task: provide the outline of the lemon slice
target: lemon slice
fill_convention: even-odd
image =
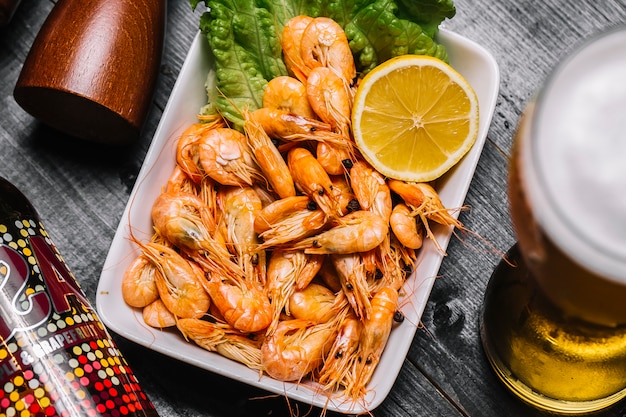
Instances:
[[[355,141],[365,159],[382,174],[395,179],[418,182],[431,181],[443,175],[467,153],[477,139],[479,109],[477,96],[468,81],[449,65],[436,58],[418,55],[403,55],[389,60],[375,68],[362,79],[358,87],[352,112],[352,126]]]

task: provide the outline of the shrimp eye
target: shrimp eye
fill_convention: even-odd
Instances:
[[[346,207],[349,212],[359,211],[361,208],[359,203],[357,199],[351,199],[347,205]]]
[[[343,352],[340,351],[335,354],[335,359],[339,359],[343,357]]]
[[[318,209],[318,204],[314,201],[312,200],[307,203],[307,210],[313,211]]]
[[[350,291],[354,290],[353,289],[353,285],[349,283],[347,284],[346,285],[346,289]]]
[[[317,128],[315,127],[311,127],[310,130],[312,132],[316,132],[317,130]]]
[[[401,311],[397,311],[394,313],[393,320],[398,323],[402,323],[403,322],[405,317],[403,313]]]
[[[372,358],[370,357],[368,357],[365,362],[367,364],[365,365],[370,365],[372,362]]]
[[[374,278],[377,280],[379,280],[383,278],[383,274],[381,270],[377,268],[375,274]]]
[[[252,265],[257,266],[259,263],[259,257],[258,253],[257,253],[252,256],[251,261]]]
[[[320,189],[318,192],[318,195],[322,196],[322,194],[323,196],[325,192],[324,189]]]
[[[347,169],[351,169],[353,166],[353,161],[350,159],[345,159],[341,161],[343,166]]]
[[[318,248],[322,247],[321,246],[321,244],[316,240],[315,239],[312,243],[312,246]]]

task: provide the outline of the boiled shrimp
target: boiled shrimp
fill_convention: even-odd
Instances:
[[[358,252],[366,252],[376,247],[384,240],[388,233],[389,229],[388,224],[376,213],[361,210],[350,213],[338,219],[334,220],[334,226],[328,230],[316,235],[303,239],[290,246],[294,249],[303,249],[305,253],[316,254],[346,254]]]
[[[311,283],[303,289],[294,291],[289,298],[290,315],[297,319],[308,320],[317,323],[322,323],[327,322],[341,312],[347,305],[347,301],[342,292],[335,293],[327,287],[323,285],[315,283]]]
[[[273,312],[273,320],[267,330],[267,334],[271,334],[276,329],[281,315],[284,309],[286,315],[291,315],[289,302],[291,295],[295,292],[298,287],[298,281],[309,283],[314,277],[321,266],[321,259],[317,256],[307,255],[299,251],[290,251],[274,250],[270,258],[267,269],[267,293],[271,301]]]
[[[331,259],[337,273],[344,294],[352,308],[357,318],[361,319],[369,317],[371,310],[370,296],[371,296],[365,268],[360,255],[354,254],[331,255]]]
[[[151,215],[155,231],[162,236],[177,246],[189,248],[195,250],[213,248],[211,236],[215,229],[215,220],[202,200],[196,195],[180,192],[167,192],[159,194],[154,202],[151,211]]]
[[[447,226],[453,226],[460,229],[463,228],[463,224],[457,219],[450,214],[449,209],[445,208],[437,193],[431,185],[427,183],[416,183],[400,181],[391,178],[388,182],[390,189],[396,193],[414,210],[419,214],[437,223]]]
[[[317,143],[316,152],[316,158],[320,164],[329,175],[335,176],[344,174],[348,172],[347,166],[349,166],[355,157],[351,146],[337,145],[323,141]]]
[[[215,351],[223,356],[243,364],[252,369],[261,370],[261,355],[259,343],[237,331],[225,323],[208,321],[195,319],[180,319],[176,325],[186,339],[190,339],[201,347],[209,351]]]
[[[296,147],[289,151],[287,158],[288,166],[294,180],[297,189],[307,195],[317,203],[320,209],[331,217],[343,215],[341,208],[338,205],[338,198],[341,190],[335,190],[329,176],[324,169],[310,152],[306,149],[300,147]]]
[[[168,179],[164,192],[171,193],[178,193],[180,192],[195,195],[198,191],[198,184],[192,180],[190,176],[177,164],[174,169],[172,173]]]
[[[220,184],[239,186],[252,185],[255,180],[263,176],[254,161],[253,155],[249,149],[246,136],[236,130],[228,128],[217,128],[202,132],[198,141],[198,149],[201,167],[206,174]]]
[[[309,208],[313,202],[308,196],[291,196],[276,200],[263,207],[255,219],[254,226],[254,231],[260,234],[271,228],[274,224],[289,215]]]
[[[280,198],[295,196],[296,192],[294,182],[284,159],[263,128],[260,123],[246,111],[244,128],[248,139],[248,143],[256,161],[269,185],[271,190],[275,192]]]
[[[153,263],[160,273],[156,275],[156,285],[161,299],[169,311],[178,317],[187,318],[199,318],[209,310],[211,300],[202,285],[204,278],[202,273],[194,265],[184,258],[173,249],[164,245],[152,242],[145,243],[137,242],[146,257]]]
[[[254,230],[254,220],[262,208],[262,203],[255,190],[251,187],[231,187],[225,186],[220,189],[217,194],[218,205],[223,214],[227,244],[233,247],[238,262],[247,279],[256,281],[262,284],[265,283],[266,267],[266,260],[265,251],[258,249],[259,242],[258,237]]]
[[[283,109],[262,107],[250,113],[249,117],[257,121],[266,133],[271,137],[290,142],[297,141],[321,139],[326,139],[331,140],[334,136],[330,134],[331,126],[317,119],[299,115]],[[329,133],[326,136],[322,135],[323,132]],[[339,137],[335,139],[339,142]]]
[[[432,186],[426,183],[416,183],[400,181],[391,178],[388,182],[390,189],[400,196],[404,201],[412,210],[412,215],[419,216],[426,232],[427,237],[431,239],[439,251],[443,251],[428,224],[428,219],[445,226],[450,226],[461,229],[463,228],[463,224],[457,219],[450,214],[449,210],[444,207],[437,193]]]
[[[156,266],[144,255],[139,255],[134,259],[126,270],[122,279],[122,295],[125,302],[132,307],[144,307],[158,299],[159,295],[156,285],[156,275],[160,273]]]
[[[200,160],[198,146],[198,140],[203,131],[210,130],[214,128],[213,124],[194,123],[185,130],[178,138],[176,152],[176,159],[177,163],[180,167],[194,182],[199,183],[203,176],[202,168],[200,166]]]
[[[415,216],[411,215],[411,211],[404,203],[399,203],[394,206],[390,218],[390,227],[396,237],[403,246],[413,249],[418,249],[422,247],[424,229],[418,225]]]
[[[312,119],[316,119],[316,114],[313,110],[307,98],[305,85],[296,78],[288,76],[281,76],[271,79],[267,85],[263,97],[263,107],[284,110],[297,115]]]
[[[346,175],[331,175],[330,178],[334,188],[337,193],[337,203],[343,214],[346,214],[353,211],[357,211],[361,209],[361,207],[354,193]]]
[[[238,330],[247,333],[253,333],[266,329],[270,324],[272,319],[271,306],[269,300],[260,286],[256,283],[247,281],[238,276],[220,276],[219,274],[211,273],[209,279],[205,284],[205,289],[209,293],[214,304],[221,314],[225,321]]]
[[[207,269],[211,270],[215,269],[227,274],[242,274],[241,269],[231,261],[230,256],[223,239],[217,231],[217,223],[200,197],[182,193],[163,193],[155,200],[151,212],[155,231],[178,247],[190,257]]]
[[[303,31],[300,43],[300,49],[303,63],[305,68],[327,67],[334,71],[345,83],[347,88],[351,85],[353,80],[356,76],[356,70],[353,56],[345,33],[342,27],[332,19],[324,17],[317,17],[310,22]]]
[[[359,160],[355,162],[350,170],[350,184],[355,196],[363,210],[370,211],[377,214],[388,224],[392,209],[392,203],[391,192],[384,177],[363,160]],[[381,243],[376,247],[363,255],[363,260],[367,273],[371,275],[375,275],[378,268],[384,276],[395,274],[394,265],[390,261],[390,236],[388,233]]]
[[[394,315],[397,309],[398,301],[398,291],[392,288],[381,288],[374,296],[371,301],[372,309],[372,313],[369,318],[363,321],[363,327],[359,339],[358,347],[355,355],[357,359],[354,363],[353,375],[350,378],[350,383],[346,388],[346,394],[355,399],[361,398],[366,393],[365,388],[378,364],[383,351],[387,343],[393,325]]]
[[[299,381],[319,366],[331,345],[337,331],[337,324],[335,320],[320,324],[315,324],[307,320],[292,319],[280,321],[274,333],[264,340],[261,349],[263,367],[269,376],[280,381]]]
[[[359,160],[354,162],[350,170],[350,185],[353,192],[360,205],[363,210],[371,211],[381,216],[384,221],[388,222],[392,211],[392,201],[390,189],[382,175],[363,160]]]
[[[352,384],[350,380],[351,376],[350,372],[353,367],[354,362],[362,329],[362,322],[352,315],[345,319],[341,325],[338,333],[319,373],[318,382],[323,386],[326,391],[334,391]]]
[[[329,124],[333,130],[341,134],[348,142],[350,133],[352,100],[345,91],[343,80],[334,72],[330,68],[322,67],[318,67],[311,71],[306,86],[306,92],[308,100],[313,110],[319,117],[323,121]]]
[[[313,21],[312,17],[302,15],[294,17],[287,21],[283,29],[280,40],[285,64],[289,72],[302,82],[306,81],[310,68],[305,67],[301,52],[301,43],[304,32],[308,25]]]
[[[145,323],[152,327],[160,329],[176,326],[177,318],[166,306],[162,300],[158,299],[149,304],[142,309],[142,316]]]
[[[305,209],[291,213],[284,218],[275,222],[266,230],[258,235],[264,242],[259,245],[259,250],[265,250],[274,247],[282,247],[287,248],[294,242],[300,241],[301,239],[315,234],[326,227],[328,223],[328,215],[320,209],[312,210]]]

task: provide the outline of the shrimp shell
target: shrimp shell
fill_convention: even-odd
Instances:
[[[198,189],[197,185],[187,173],[177,164],[174,169],[167,182],[165,190],[166,193],[176,193],[180,192],[195,195]]]
[[[267,330],[267,334],[271,334],[275,329],[278,324],[281,315],[284,309],[286,315],[291,315],[290,298],[297,288],[297,284],[299,280],[311,281],[321,266],[318,256],[307,255],[299,251],[283,251],[278,249],[273,251],[272,255],[268,264],[267,273],[267,292],[272,304],[273,312],[273,320]]]
[[[162,300],[158,299],[143,308],[142,315],[145,323],[152,327],[161,329],[174,326],[176,325],[177,318],[165,305]]]
[[[142,308],[157,300],[159,295],[156,285],[156,275],[160,273],[154,264],[144,255],[139,255],[130,265],[125,272],[122,281],[122,295],[125,302],[132,307]]]
[[[338,334],[329,352],[319,373],[318,382],[328,391],[334,391],[339,389],[343,386],[350,386],[350,375],[356,355],[362,329],[362,324],[360,320],[352,316],[344,320],[340,327]]]
[[[302,35],[300,45],[302,61],[305,68],[309,68],[326,67],[331,69],[349,86],[356,75],[356,69],[354,59],[345,33],[342,27],[332,19],[325,17],[316,17],[306,27]]]
[[[331,259],[340,280],[342,291],[355,314],[360,319],[369,317],[371,310],[370,296],[371,292],[367,280],[367,276],[365,266],[359,254],[345,254],[341,255],[331,255]]]
[[[249,145],[257,163],[264,175],[271,188],[279,197],[283,198],[296,195],[295,185],[286,163],[284,159],[263,128],[260,123],[246,112],[244,128],[247,136]]]
[[[156,275],[156,284],[160,298],[170,312],[179,317],[188,318],[197,318],[202,316],[208,311],[211,301],[208,295],[202,286],[203,277],[202,272],[198,267],[184,258],[171,248],[157,243],[149,242],[140,244],[144,254],[156,267],[160,273]]]
[[[287,111],[294,114],[312,119],[316,118],[316,114],[311,107],[306,95],[306,87],[302,82],[295,78],[288,76],[280,76],[272,79],[267,84],[263,97],[263,107],[268,108],[273,108]]]
[[[290,313],[293,317],[298,319],[309,320],[316,323],[324,323],[329,321],[343,308],[347,305],[345,298],[341,292],[336,294],[325,286],[315,283],[311,283],[303,289],[295,291],[290,295],[289,302]]]
[[[381,216],[384,221],[388,222],[392,211],[392,201],[390,189],[382,175],[363,160],[355,161],[350,171],[350,185],[360,205],[363,210],[371,211]]]
[[[222,209],[225,226],[225,233],[227,240],[227,246],[233,246],[237,261],[247,279],[261,283],[265,283],[266,277],[266,252],[258,249],[259,241],[258,236],[254,231],[254,220],[262,208],[262,203],[255,190],[251,187],[231,187],[225,186],[220,189],[217,196],[218,206]]]
[[[194,319],[182,319],[178,321],[177,326],[185,338],[190,339],[203,348],[209,351],[215,351],[228,358],[243,364],[252,369],[261,370],[261,353],[259,344],[224,323],[218,322],[214,323],[202,320]]]
[[[411,211],[403,202],[395,205],[390,218],[390,226],[395,236],[401,244],[411,249],[420,249],[423,243],[423,237],[424,231],[422,227],[418,228],[418,224],[415,217],[411,215]]]
[[[403,199],[418,214],[423,215],[427,218],[445,226],[453,226],[457,228],[463,228],[463,224],[458,220],[454,218],[444,206],[437,193],[431,185],[427,183],[410,183],[394,179],[390,179],[388,182],[389,187]]]
[[[301,51],[301,43],[304,32],[308,25],[313,21],[312,17],[302,15],[294,17],[287,21],[283,29],[280,41],[283,52],[283,57],[288,71],[303,83],[306,81],[310,69],[306,67],[303,61]]]
[[[353,374],[350,379],[351,383],[346,389],[347,395],[355,399],[362,397],[365,393],[365,388],[372,376],[379,362],[383,351],[387,343],[393,324],[393,317],[397,309],[398,299],[398,291],[392,288],[386,287],[379,290],[371,300],[372,310],[370,317],[363,321],[363,327],[359,339],[358,348],[355,355],[356,359]]]
[[[319,117],[323,121],[329,124],[334,131],[336,131],[349,140],[351,121],[352,98],[346,93],[343,80],[330,69],[323,67],[318,67],[311,71],[306,84],[306,93],[310,104],[313,110]]]
[[[210,295],[213,302],[225,320],[237,330],[248,333],[254,333],[265,329],[270,325],[272,318],[272,309],[269,300],[262,290],[255,283],[251,283],[238,277],[223,277],[213,274],[209,280],[204,285],[206,290]]]
[[[220,184],[237,186],[252,185],[255,179],[263,177],[255,163],[247,142],[246,136],[236,130],[228,128],[217,128],[204,131],[198,141],[200,164],[205,173]]]
[[[340,216],[343,214],[341,210],[338,206],[338,200],[341,190],[335,190],[332,182],[329,176],[324,169],[311,153],[305,148],[297,147],[290,150],[287,157],[288,161],[288,166],[294,180],[296,188],[313,199],[324,212],[330,216]]]
[[[333,321],[320,324],[315,324],[307,320],[292,319],[280,321],[274,333],[266,338],[261,348],[263,368],[271,377],[280,381],[299,381],[319,366],[322,362],[335,337],[337,330],[337,324]]]
[[[267,108],[263,107],[250,113],[250,117],[258,122],[266,133],[271,137],[288,141],[303,140],[310,140],[315,138],[316,133],[325,132],[330,133],[331,129],[330,125],[316,119],[303,116],[282,109],[274,108]],[[329,139],[333,135],[328,135]]]
[[[213,248],[211,233],[216,229],[215,220],[204,203],[198,196],[181,192],[166,192],[160,194],[153,203],[151,214],[155,231],[175,245],[195,250]]]
[[[317,235],[303,239],[299,242],[294,243],[290,248],[297,249],[303,249],[305,253],[316,254],[347,254],[359,252],[366,252],[378,246],[385,239],[388,234],[389,229],[388,224],[376,213],[361,210],[350,213],[334,221],[334,227]]]
[[[255,219],[254,226],[254,231],[260,234],[273,227],[273,225],[291,214],[307,209],[312,201],[308,196],[291,196],[279,199],[267,205],[260,211]]]
[[[215,128],[211,124],[198,123],[194,123],[185,130],[180,136],[177,142],[176,155],[176,159],[177,163],[180,167],[194,182],[198,183],[204,175],[200,166],[200,160],[198,146],[198,140],[203,131]]]

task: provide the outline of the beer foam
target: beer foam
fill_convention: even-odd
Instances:
[[[535,172],[526,179],[531,200],[539,223],[564,252],[590,270],[613,280],[626,283],[626,27],[607,32],[587,42],[559,65],[537,97],[536,113],[531,129],[533,137],[523,159],[526,173]]]

